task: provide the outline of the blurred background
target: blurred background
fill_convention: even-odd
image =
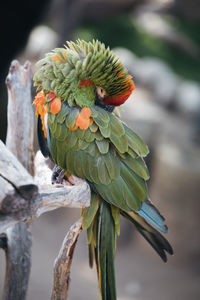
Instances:
[[[86,40],[99,39],[116,51],[133,76],[137,88],[121,110],[122,117],[134,131],[141,135],[152,151],[146,160],[150,170],[151,178],[148,184],[150,197],[167,219],[169,230],[167,237],[174,249],[175,253],[165,265],[132,226],[122,221],[121,235],[118,240],[116,262],[118,300],[173,300],[200,299],[200,192],[200,23],[200,0],[39,0],[29,1],[4,1],[1,5],[0,31],[1,35],[0,62],[0,138],[5,140],[6,132],[6,116],[7,98],[5,80],[11,60],[17,58],[23,64],[28,58],[32,63],[33,73],[35,69],[34,63],[51,49],[64,44],[66,40],[81,38]],[[50,298],[53,276],[52,272],[54,259],[57,255],[63,239],[69,228],[80,216],[80,211],[76,209],[61,209],[45,215],[35,221],[32,227],[33,237],[32,260],[32,269],[27,300],[41,299],[46,300]],[[88,299],[99,299],[96,274],[94,270],[90,270],[88,264],[86,235],[82,233],[77,244],[71,272],[72,281],[70,289],[69,300]],[[1,266],[0,285],[1,296],[5,265],[3,251],[0,251]]]

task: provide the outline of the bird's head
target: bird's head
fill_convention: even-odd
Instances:
[[[72,42],[68,42],[66,48],[56,48],[50,53],[46,54],[46,57],[38,62],[39,69],[34,76],[34,83],[38,88],[43,90],[47,101],[52,102],[52,95],[54,95],[63,101],[67,101],[70,106],[89,107],[93,106],[95,104],[102,106],[110,107],[119,106],[126,101],[134,89],[134,84],[132,80],[132,76],[128,75],[127,70],[112,51],[99,41],[87,42],[79,40],[76,43]]]

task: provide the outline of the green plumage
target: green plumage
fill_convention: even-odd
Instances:
[[[133,223],[139,231],[161,257],[166,262],[166,256],[165,251],[172,255],[172,248],[164,237],[143,219],[148,221],[159,230],[166,232],[168,228],[163,223],[164,219],[148,199],[147,189],[145,181],[149,179],[149,174],[143,158],[147,155],[149,151],[147,146],[142,139],[123,123],[112,111],[114,107],[103,103],[105,95],[111,99],[124,102],[124,97],[129,97],[128,91],[132,86],[127,71],[112,51],[103,44],[97,41],[90,43],[78,40],[77,43],[70,42],[66,48],[58,48],[47,54],[45,58],[38,62],[39,69],[34,76],[35,85],[43,90],[46,100],[43,104],[51,108],[52,98],[47,95],[51,92],[60,98],[61,108],[59,112],[54,113],[48,112],[47,142],[52,157],[55,163],[65,170],[67,174],[71,174],[87,180],[91,188],[91,203],[89,207],[82,210],[82,228],[87,230],[89,257],[89,263],[92,268],[94,260],[97,268],[99,286],[102,300],[116,300],[115,274],[114,267],[114,258],[116,247],[116,237],[120,232],[120,214]],[[41,109],[39,105],[38,113],[41,114]],[[88,110],[91,115],[87,116]],[[83,108],[86,108],[83,115]]]
[[[55,137],[57,141],[55,149],[51,150],[57,154],[53,157],[56,163],[64,169],[67,168],[68,172],[85,179],[91,182],[103,198],[110,203],[126,211],[133,209],[138,209],[143,201],[147,198],[147,193],[144,179],[148,179],[148,172],[144,162],[138,154],[133,157],[128,152],[129,146],[135,153],[139,153],[144,156],[149,152],[146,146],[137,135],[133,134],[134,139],[137,141],[137,148],[134,144],[134,141],[130,144],[126,133],[125,126],[115,115],[111,115],[100,107],[93,106],[92,111],[92,116],[94,120],[93,127],[96,126],[96,132],[92,132],[89,127],[82,135],[80,130],[71,132],[69,128],[74,126],[79,109],[70,107],[65,103],[57,116],[52,118],[49,113],[49,126],[52,139]],[[101,133],[101,129],[106,123],[110,130],[110,135],[106,139]],[[126,158],[122,159],[118,153],[126,153]],[[72,156],[78,159],[75,164],[71,162]],[[98,121],[104,119],[103,125]],[[119,198],[122,199],[120,204]],[[65,118],[61,115],[65,115]]]

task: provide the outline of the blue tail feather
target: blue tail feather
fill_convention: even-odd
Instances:
[[[166,220],[164,218],[159,212],[153,205],[149,200],[144,200],[146,201],[142,202],[141,208],[136,212],[141,216],[147,221],[149,222],[158,229],[163,232],[166,233],[168,229],[166,225],[162,223]]]

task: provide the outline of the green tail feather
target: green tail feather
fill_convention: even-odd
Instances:
[[[114,269],[115,246],[115,236],[116,234],[114,221],[112,215],[111,208],[109,204],[102,200],[98,211],[92,223],[88,229],[88,237],[89,263],[92,268],[94,259],[95,259],[97,270],[99,285],[100,292],[102,300],[116,300],[115,268]],[[92,234],[90,233],[92,228]]]
[[[110,205],[103,201],[101,202],[100,209],[98,235],[97,251],[99,262],[99,280],[101,292],[102,300],[115,300],[116,298],[115,273],[114,266],[114,260],[115,238],[115,231],[114,222],[112,217]]]

